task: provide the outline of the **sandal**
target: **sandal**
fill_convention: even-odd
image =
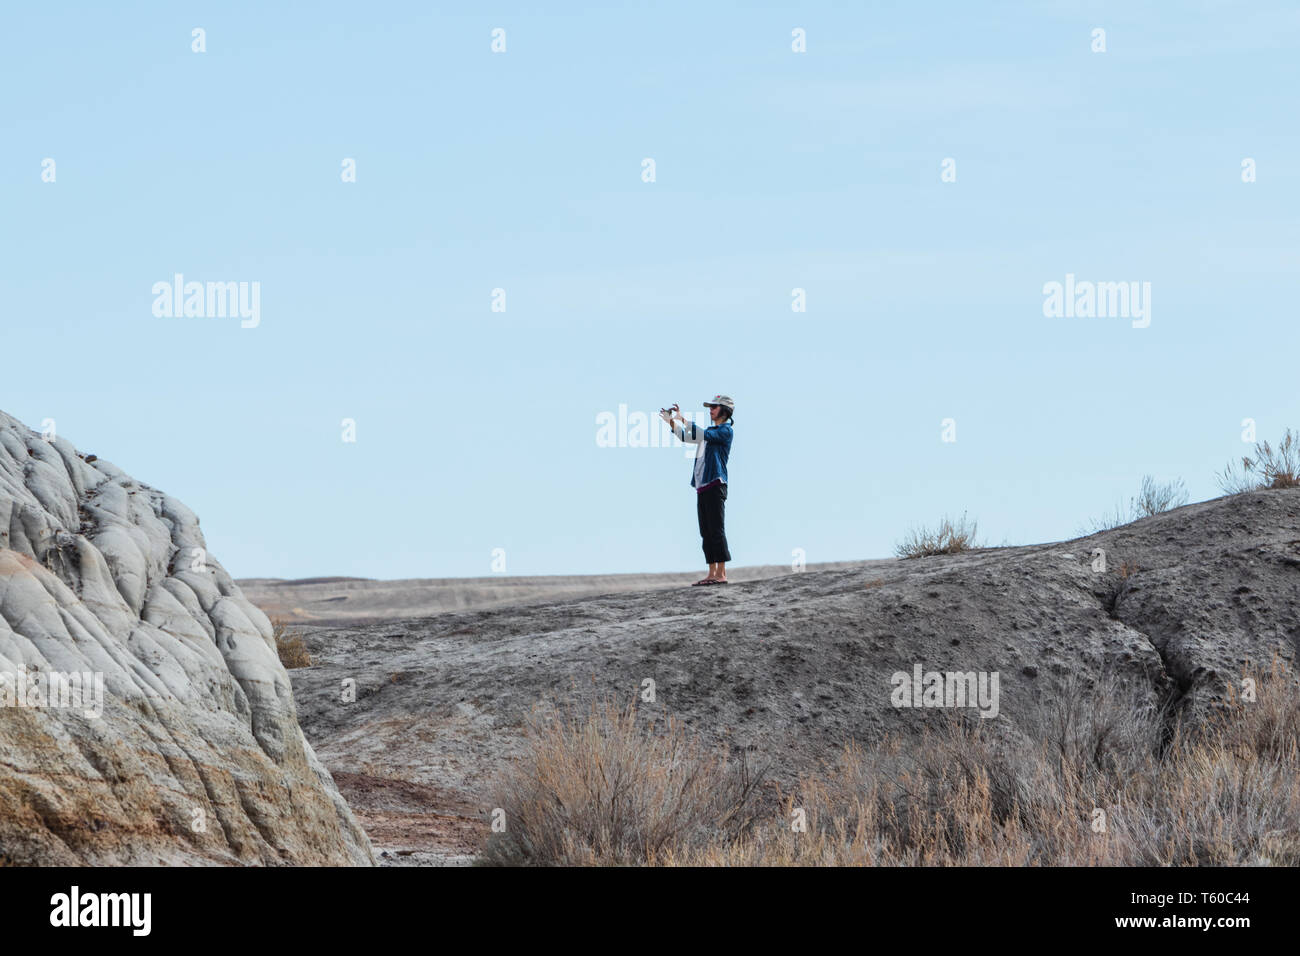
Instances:
[[[712,579],[706,578],[696,582],[690,586],[694,586],[692,587],[707,585],[713,583]]]

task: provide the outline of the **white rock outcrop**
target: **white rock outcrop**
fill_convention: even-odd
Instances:
[[[81,455],[63,438],[49,440],[0,411],[0,864],[90,863],[372,864],[371,845],[299,728],[289,679],[277,656],[270,623],[207,552],[197,517],[178,500],[135,481],[103,459]]]

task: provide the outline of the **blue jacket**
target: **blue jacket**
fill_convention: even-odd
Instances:
[[[698,489],[717,481],[728,483],[727,464],[733,437],[733,428],[729,423],[703,428],[691,423],[684,428],[680,425],[675,425],[673,430],[677,437],[684,442],[698,444],[691,482],[691,486]]]

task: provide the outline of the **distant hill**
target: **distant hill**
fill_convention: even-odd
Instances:
[[[260,578],[241,579],[237,582],[246,596],[269,615],[294,623],[360,623],[427,616],[439,613],[540,603],[659,588],[676,588],[697,581],[704,573],[703,568],[692,572],[645,574],[513,576],[388,580],[340,577],[319,577],[291,580]],[[732,568],[727,572],[734,582],[746,582],[792,574],[790,566],[771,565]],[[852,562],[807,565],[807,571],[853,566]]]

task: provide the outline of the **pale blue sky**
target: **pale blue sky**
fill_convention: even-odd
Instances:
[[[967,511],[990,544],[1061,539],[1135,492],[1143,474],[1185,479],[1194,500],[1217,496],[1214,473],[1243,451],[1240,420],[1251,416],[1268,439],[1300,424],[1295,307],[1300,286],[1300,11],[1286,3],[600,4],[539,17],[536,5],[496,4],[459,16],[447,4],[45,4],[6,9],[0,30],[1,408],[35,426],[52,417],[64,437],[188,503],[201,517],[211,550],[236,576],[481,576],[504,547],[508,574],[678,570],[701,566],[689,465],[679,449],[597,448],[597,415],[731,393],[738,403],[727,526],[737,564],[787,563],[796,547],[812,562],[886,556],[911,525]],[[178,272],[194,280],[261,282],[261,322],[153,316],[151,287]],[[1043,286],[1065,278],[1152,283],[1152,322],[1043,317]],[[807,289],[808,312],[790,311],[792,288]],[[357,159],[357,183],[340,182],[343,158]],[[492,28],[506,29],[507,53],[490,52]],[[341,442],[341,419],[357,420],[357,443]],[[507,289],[507,313],[489,311],[495,287]],[[191,53],[192,28],[205,28],[207,53]],[[793,28],[807,30],[807,53],[790,51]],[[939,441],[945,417],[957,419],[957,442]],[[956,159],[957,182],[939,181],[944,158]],[[1106,53],[1091,52],[1093,28],[1106,29]],[[657,182],[641,182],[644,157],[657,161]],[[1241,182],[1244,157],[1256,160],[1258,181]],[[56,182],[41,182],[43,159],[56,160]]]

